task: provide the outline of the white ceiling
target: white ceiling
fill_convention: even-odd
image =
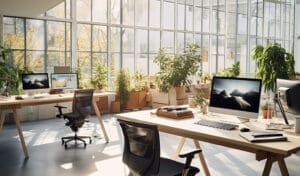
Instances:
[[[12,16],[31,17],[37,17],[42,14],[46,12],[48,10],[54,7],[64,0],[0,0],[0,14],[5,15]]]

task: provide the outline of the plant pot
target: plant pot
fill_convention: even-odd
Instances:
[[[176,95],[176,99],[185,99],[186,97],[186,93],[185,92],[186,88],[182,86],[183,87],[175,87]]]
[[[274,113],[274,111],[272,110],[262,110],[262,115],[264,119],[268,119],[272,118],[272,117]]]

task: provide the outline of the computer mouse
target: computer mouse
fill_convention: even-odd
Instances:
[[[248,128],[244,128],[246,127],[242,128],[241,127],[240,132],[249,132],[251,130]]]

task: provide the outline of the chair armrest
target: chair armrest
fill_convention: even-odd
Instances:
[[[58,108],[59,114],[56,115],[57,118],[62,118],[63,116],[62,110],[63,108],[67,108],[67,107],[59,105],[55,105],[54,107]]]
[[[180,154],[179,157],[181,158],[185,158],[192,157],[196,154],[202,152],[202,150],[200,149],[196,150],[183,154]]]
[[[195,154],[202,152],[202,150],[200,149],[196,150],[194,150],[194,151],[183,154],[180,154],[179,157],[182,158],[186,158],[186,160],[183,170],[182,175],[184,175],[184,176],[188,174],[189,169],[191,165],[191,163],[193,159]]]

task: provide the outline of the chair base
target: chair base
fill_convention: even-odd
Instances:
[[[67,150],[68,145],[67,147],[67,143],[72,142],[70,141],[75,141],[75,145],[77,145],[77,141],[79,141],[83,142],[85,148],[86,146],[87,145],[85,140],[84,139],[84,138],[88,138],[89,140],[89,144],[91,144],[92,140],[90,136],[77,136],[77,134],[73,135],[75,136],[62,137],[61,139],[62,141],[62,145],[64,145]]]

